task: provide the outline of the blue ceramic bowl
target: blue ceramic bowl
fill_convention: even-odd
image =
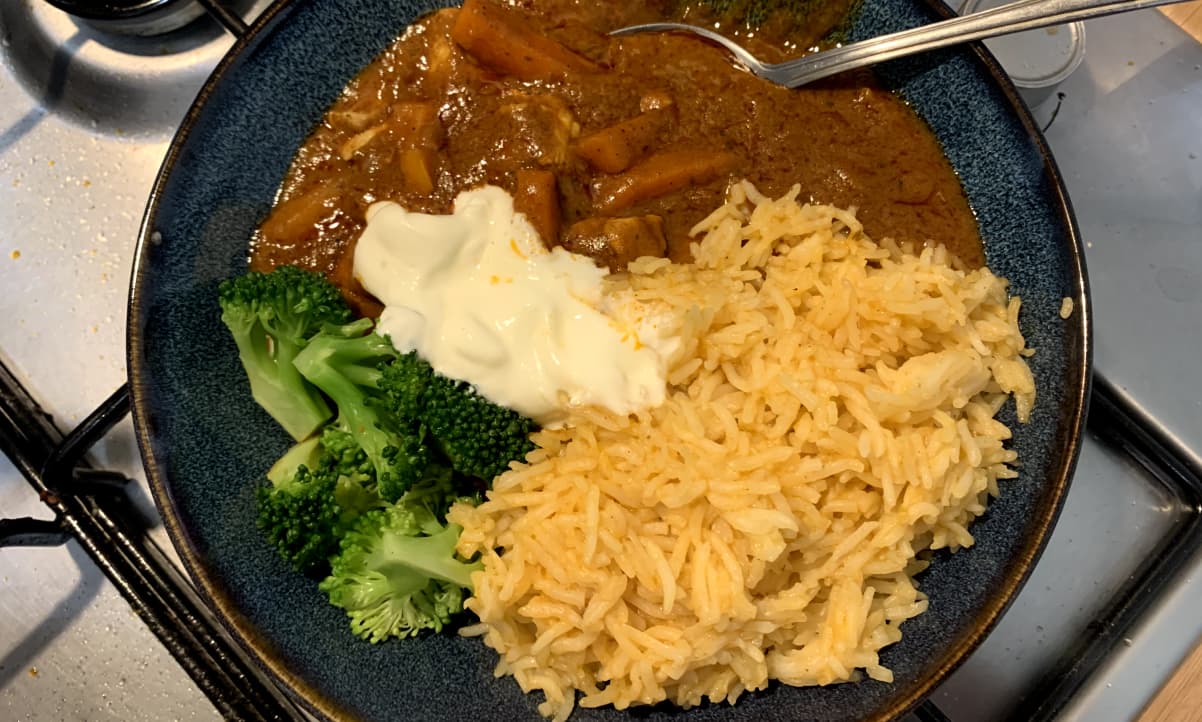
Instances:
[[[267,212],[295,150],[347,82],[417,16],[438,3],[400,0],[303,0],[275,4],[221,64],[187,116],[158,178],[142,230],[132,284],[128,348],[135,423],[146,468],[165,523],[194,581],[232,633],[296,700],[320,717],[380,720],[536,720],[536,698],[523,695],[511,678],[493,679],[494,654],[481,643],[447,634],[373,646],[352,637],[343,613],[327,604],[313,581],[291,571],[267,545],[254,525],[253,483],[288,445],[288,439],[252,400],[233,344],[218,318],[217,284],[247,270],[247,238]],[[1089,309],[1081,246],[1064,189],[1043,138],[996,63],[977,46],[893,63],[879,72],[930,124],[960,176],[979,221],[990,266],[1024,299],[1021,324],[1030,345],[1039,398],[1031,423],[1017,426],[1011,409],[1005,410],[1023,466],[1018,479],[1004,483],[1004,494],[972,528],[978,544],[962,553],[938,555],[920,583],[930,598],[929,612],[903,625],[904,639],[881,656],[896,675],[893,685],[870,681],[819,688],[772,687],[732,705],[708,705],[688,711],[662,707],[630,713],[578,709],[576,720],[657,719],[690,720],[857,720],[894,718],[915,705],[980,642],[1022,586],[1055,520],[1076,459],[1090,376]],[[864,37],[926,23],[949,14],[932,0],[865,0],[853,33]],[[1073,299],[1076,309],[1067,321],[1057,315],[1064,297]]]

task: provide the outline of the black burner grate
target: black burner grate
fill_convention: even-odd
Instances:
[[[83,458],[90,448],[129,412],[128,387],[123,386],[65,438],[7,366],[0,362],[0,447],[56,516],[54,520],[0,519],[0,547],[14,545],[54,545],[76,540],[225,718],[258,721],[299,719],[296,709],[246,660],[160,548],[146,536],[145,528],[121,487],[128,481],[123,476],[93,469]]]

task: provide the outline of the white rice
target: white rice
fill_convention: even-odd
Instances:
[[[993,417],[1010,395],[1023,421],[1034,403],[1034,386],[1017,320],[1020,300],[1007,298],[1006,282],[987,270],[959,271],[941,247],[906,253],[888,241],[871,242],[850,210],[796,203],[794,192],[776,201],[762,197],[747,183],[732,187],[729,202],[698,225],[692,265],[643,258],[610,282],[647,303],[671,308],[684,343],[670,362],[669,398],[662,406],[628,417],[582,409],[565,429],[538,432],[528,461],[497,478],[485,504],[454,507],[450,518],[464,527],[458,550],[485,560],[467,605],[481,620],[464,633],[478,635],[501,656],[496,673],[512,675],[524,690],[544,693],[543,715],[566,720],[575,705],[626,707],[668,700],[687,707],[709,700],[730,702],[775,680],[792,685],[822,685],[868,677],[892,681],[877,653],[903,636],[899,625],[927,608],[912,576],[925,567],[920,550],[971,546],[970,524],[1013,471],[1014,453],[1003,446],[1011,432]]]

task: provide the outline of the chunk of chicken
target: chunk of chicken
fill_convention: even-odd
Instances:
[[[529,158],[542,167],[563,168],[570,160],[570,146],[572,141],[580,132],[580,127],[564,99],[553,95],[514,93],[498,108],[508,125],[509,137],[522,146]]]
[[[556,175],[550,171],[535,169],[519,169],[516,173],[516,186],[514,192],[514,210],[523,214],[539,234],[545,246],[550,248],[557,244],[561,217]]]
[[[603,217],[593,217],[574,223],[568,230],[563,241],[563,247],[572,252],[587,256],[614,272],[623,271],[635,259],[647,256],[664,257],[667,251],[662,218],[656,215],[613,218]]]

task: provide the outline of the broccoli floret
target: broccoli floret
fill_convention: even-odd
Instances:
[[[352,518],[368,510],[382,507],[384,503],[376,490],[375,470],[370,460],[351,434],[332,425],[324,429],[320,438],[323,449],[323,461],[334,466],[338,474],[338,482],[334,490],[335,500],[343,510],[352,514]]]
[[[359,476],[369,476],[374,474],[374,469],[353,435],[333,423],[323,429],[320,436],[321,445],[324,453],[334,458],[336,462],[350,473]]]
[[[393,637],[412,637],[424,629],[440,631],[462,607],[465,588],[471,588],[471,573],[483,567],[479,562],[467,563],[456,558],[455,548],[461,529],[455,525],[444,525],[423,506],[404,502],[363,515],[342,540],[340,553],[331,560],[331,574],[319,585],[332,604],[347,611],[353,633],[374,643]]]
[[[257,522],[267,539],[278,551],[283,559],[299,571],[307,571],[320,566],[333,554],[337,552],[341,526],[342,510],[333,496],[338,477],[313,472],[304,467],[283,485],[260,486],[257,490],[258,511]]]
[[[284,559],[300,571],[309,571],[322,567],[338,550],[339,540],[357,516],[381,505],[379,498],[363,485],[364,477],[357,472],[357,466],[323,451],[320,437],[314,437],[292,447],[267,473],[269,484],[257,488],[258,526]]]
[[[535,429],[533,422],[514,411],[497,405],[480,396],[470,384],[449,379],[436,373],[429,364],[413,353],[403,355],[384,368],[378,386],[396,417],[416,419],[416,426],[431,437],[438,450],[446,456],[454,470],[461,474],[490,481],[508,468],[510,462],[523,459],[533,447],[528,435]]]
[[[409,489],[399,502],[413,508],[423,510],[424,514],[421,518],[444,519],[452,503],[465,498],[463,492],[458,488],[464,480],[456,477],[453,470],[445,464],[435,461],[430,464],[424,478]]]
[[[414,419],[421,419],[424,411],[424,395],[435,374],[430,364],[419,357],[416,353],[410,352],[399,356],[394,362],[384,367],[379,384],[380,391],[386,399],[388,406],[399,418]]]
[[[531,420],[512,410],[493,403],[478,394],[471,385],[435,375],[425,390],[422,420],[441,451],[447,456],[455,470],[463,474],[490,481],[508,469],[510,462],[523,460],[534,447],[528,436],[536,428]]]
[[[379,386],[383,374],[382,367],[397,358],[398,354],[387,339],[371,331],[372,321],[364,319],[339,327],[328,327],[312,338],[295,360],[296,367],[306,379],[329,396],[338,408],[337,428],[349,434],[365,453],[372,465],[379,495],[387,501],[396,501],[411,486],[422,479],[430,462],[430,451],[424,441],[424,434],[412,421],[393,412]]]
[[[373,464],[379,496],[392,503],[429,474],[441,473],[439,468],[431,469],[441,452],[455,472],[489,481],[506,469],[511,461],[523,459],[533,447],[528,438],[534,423],[513,411],[499,406],[478,395],[470,385],[442,377],[414,353],[398,354],[387,339],[371,331],[371,321],[364,320],[339,327],[328,327],[312,338],[294,362],[305,378],[328,395],[338,407],[339,417],[335,427],[347,433]],[[342,442],[330,442],[335,449]]]
[[[306,438],[330,418],[331,410],[317,389],[307,383],[294,366],[293,361],[308,339],[326,324],[344,324],[350,319],[351,312],[337,289],[322,276],[291,266],[282,266],[269,273],[254,272],[222,282],[219,291],[219,302],[222,309],[222,320],[233,336],[255,400],[297,441]]]

